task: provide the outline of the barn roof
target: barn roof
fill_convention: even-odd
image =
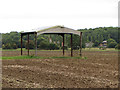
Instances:
[[[39,28],[35,30],[33,31],[35,32],[23,32],[24,34],[28,33],[32,33],[37,32],[37,35],[44,34],[73,34],[80,35],[80,31],[79,31],[72,29],[62,26],[58,26],[60,25],[57,26],[47,27],[43,29]]]
[[[55,26],[51,27],[40,30],[37,31],[37,35],[44,34],[75,34],[80,35],[80,32],[76,30],[71,29],[63,26]]]

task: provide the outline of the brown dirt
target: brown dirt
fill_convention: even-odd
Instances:
[[[91,88],[103,88],[107,87],[116,88],[118,87],[118,53],[114,51],[84,51],[83,54],[84,57],[85,55],[88,59],[84,60],[86,59],[34,59],[14,60],[2,60],[3,65],[2,66],[3,73],[2,74],[2,82],[3,88],[64,88]],[[61,51],[40,51],[39,50],[38,55],[43,56],[62,56],[62,55]],[[20,51],[3,51],[3,56],[16,56],[20,55]],[[70,55],[70,52],[69,54],[68,51],[66,55]],[[32,55],[35,52],[31,52]]]

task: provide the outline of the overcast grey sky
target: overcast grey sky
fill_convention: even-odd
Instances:
[[[72,28],[75,29],[92,28],[101,27],[107,27],[111,26],[115,27],[118,26],[118,1],[120,0],[1,0],[0,3],[0,32],[4,33],[12,31],[19,31],[17,32],[29,30],[41,27],[48,26],[63,25],[66,27]]]

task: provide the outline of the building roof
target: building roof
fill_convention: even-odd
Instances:
[[[107,41],[103,41],[103,43],[107,43]]]
[[[33,28],[34,32],[23,32],[23,34],[32,33],[37,32],[37,35],[44,34],[73,34],[80,35],[80,31],[75,30],[62,26],[58,26],[60,25],[56,26],[48,27],[41,29],[42,28],[34,29]]]
[[[51,27],[40,30],[37,31],[37,35],[44,34],[75,34],[80,35],[80,32],[76,30],[71,29],[63,26],[55,26]]]

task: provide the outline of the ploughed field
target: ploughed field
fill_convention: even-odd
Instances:
[[[83,56],[88,58],[86,59],[66,59],[62,58],[52,59],[16,59],[2,60],[2,87],[5,88],[91,88],[106,88],[110,87],[113,88],[117,88],[118,86],[118,52],[116,51],[83,51]],[[58,56],[62,56],[62,51],[38,51],[38,55],[44,57]],[[3,51],[2,56],[20,56],[20,51]],[[70,56],[70,52],[66,52],[65,56]],[[30,55],[34,54],[34,51],[31,51]],[[74,50],[74,56],[77,56]],[[27,54],[27,52],[24,52],[24,54]]]

